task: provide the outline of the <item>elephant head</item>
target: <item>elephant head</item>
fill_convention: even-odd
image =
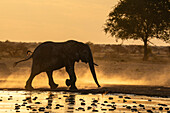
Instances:
[[[78,48],[79,48],[78,53],[79,57],[78,55],[79,60],[81,60],[81,61],[89,64],[90,69],[93,76],[94,80],[98,87],[101,87],[99,84],[97,79],[95,70],[94,65],[98,65],[94,63],[92,54],[90,48],[87,44],[83,44],[81,43]]]
[[[97,79],[95,70],[94,65],[98,65],[94,63],[93,58],[90,47],[88,45],[81,42],[76,42],[78,41],[69,40],[71,41],[67,41],[66,46],[68,46],[64,48],[69,48],[66,53],[68,53],[68,55],[66,55],[70,58],[68,59],[72,59],[74,63],[75,61],[78,62],[79,62],[80,59],[82,62],[88,63],[93,77],[95,82],[99,88],[100,87],[101,87],[99,84]]]

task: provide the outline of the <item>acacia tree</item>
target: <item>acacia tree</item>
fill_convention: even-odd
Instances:
[[[151,39],[156,38],[166,41],[164,42],[168,42],[170,39],[169,35],[170,29],[170,4],[168,0],[120,0],[118,3],[109,14],[107,19],[104,25],[104,31],[108,34],[117,38],[118,39],[126,40],[127,39],[132,39],[136,40],[141,39],[144,43],[144,55],[143,60],[147,60],[148,58],[148,54],[147,50],[148,42]]]

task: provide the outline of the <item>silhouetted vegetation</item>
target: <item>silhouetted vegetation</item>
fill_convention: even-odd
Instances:
[[[144,49],[142,45],[124,45],[106,44],[94,44],[90,42],[87,42],[87,43],[90,47],[94,57],[96,60],[115,61],[128,61],[130,60],[135,62],[137,61],[141,61],[141,57],[142,58],[144,53]],[[152,61],[159,62],[160,60],[163,61],[167,61],[167,59],[169,59],[170,54],[169,47],[167,46],[149,46],[148,44],[148,56],[150,56],[150,60]]]
[[[166,42],[170,41],[169,32],[170,23],[169,19],[170,14],[169,7],[170,4],[168,0],[137,0],[139,1],[133,0],[120,0],[119,2],[113,9],[109,14],[105,24],[104,27],[105,32],[111,34],[111,36],[114,36],[123,40],[130,39],[138,40],[139,39],[143,41],[144,43],[144,55],[143,59],[146,60],[148,59],[148,43],[150,39],[157,38],[165,41]]]
[[[140,60],[141,59],[144,52],[143,46],[141,45],[124,45],[106,44],[94,44],[90,42],[85,43],[88,44],[90,47],[92,51],[93,55],[96,60],[105,60],[110,61],[108,60],[123,61],[127,61],[128,59],[135,60],[136,58]],[[27,50],[35,51],[33,50],[41,43],[32,43],[14,42],[7,41],[3,42],[0,42],[0,58],[20,58],[27,57]],[[164,56],[166,58],[168,58],[170,55],[169,47],[153,46],[148,46],[148,56],[150,56],[150,59],[154,59],[155,60],[160,59]]]
[[[15,42],[11,42],[8,40],[4,42],[0,42],[0,57],[14,57],[12,58],[20,57],[24,57],[28,54],[26,53],[29,47],[29,49],[31,49],[36,47],[38,45],[35,43],[31,43],[27,44],[29,43],[24,43],[20,42],[20,43]]]

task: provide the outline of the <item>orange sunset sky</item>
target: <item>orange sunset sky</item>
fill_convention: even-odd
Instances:
[[[19,41],[26,42],[41,42],[49,40],[52,41],[64,41],[72,39],[84,42],[90,41],[94,43],[107,44],[118,44],[122,42],[120,41],[116,42],[112,37],[108,37],[104,32],[102,27],[109,13],[118,0],[0,0],[0,40],[3,41],[7,40],[21,42]],[[140,41],[134,41],[130,40],[123,43],[128,44],[144,44]],[[151,41],[157,45],[169,45],[164,43],[157,40]]]

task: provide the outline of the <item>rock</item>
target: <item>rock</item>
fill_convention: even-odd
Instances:
[[[63,97],[69,97],[67,95],[63,95]]]
[[[21,109],[20,108],[20,106],[15,106],[15,110]]]
[[[64,107],[64,105],[60,105],[60,107]]]
[[[68,109],[74,109],[74,107],[68,107]]]
[[[105,106],[105,104],[100,104],[103,106]]]
[[[113,97],[109,97],[109,100],[113,100]]]
[[[105,105],[108,107],[113,106],[111,104],[107,104],[109,105]]]
[[[152,107],[153,110],[156,110],[154,109],[156,108]]]
[[[137,106],[133,106],[133,108],[137,108]]]
[[[103,111],[107,111],[107,109],[102,108],[101,110]]]
[[[139,103],[139,107],[144,107],[144,105],[140,104]]]
[[[99,101],[97,100],[93,100],[94,103],[97,103]]]
[[[119,98],[123,98],[123,96],[119,96]]]
[[[69,105],[74,105],[76,103],[74,102],[69,102],[68,106]]]
[[[31,110],[34,111],[38,111],[35,109]]]
[[[126,99],[132,99],[129,97],[123,97]]]
[[[31,100],[31,97],[26,97],[26,100]]]
[[[87,110],[89,110],[93,107],[89,106],[88,105]]]
[[[151,102],[152,100],[151,99],[147,100]]]
[[[153,113],[153,111],[151,110],[147,110],[148,113]]]
[[[165,108],[165,110],[169,110],[169,108]]]
[[[111,102],[111,104],[115,104],[115,102]]]
[[[26,101],[26,99],[21,100],[24,101]]]
[[[58,105],[57,107],[56,105],[55,109],[59,109]]]
[[[131,109],[131,107],[129,106],[125,107],[128,109]]]
[[[85,102],[85,100],[81,99],[79,99],[80,101]]]
[[[159,110],[163,110],[163,107],[159,107]]]
[[[81,102],[81,105],[87,105],[83,102]]]
[[[39,110],[40,111],[44,111],[46,109],[44,107],[40,107]]]
[[[23,104],[27,104],[27,102],[23,102]]]
[[[113,105],[112,108],[115,109],[117,108]]]
[[[106,101],[104,101],[104,103],[109,103]]]
[[[80,107],[79,106],[78,110],[84,110],[84,108]]]
[[[50,103],[48,103],[48,106],[52,106],[52,104]]]
[[[56,104],[56,106],[60,106],[60,104]]]
[[[55,95],[53,94],[48,95],[51,97]]]
[[[93,108],[92,112],[98,112],[98,110],[94,110]]]
[[[51,106],[46,106],[46,109],[51,109]]]
[[[114,111],[116,109],[109,109],[109,111]]]
[[[12,98],[8,98],[8,100],[12,100]]]
[[[130,110],[133,112],[137,112],[137,110],[138,109],[134,108]]]
[[[168,106],[165,104],[159,104],[157,105],[164,106]]]
[[[31,108],[29,109],[33,108],[30,106],[26,106],[26,108]]]
[[[98,106],[94,103],[92,103],[91,106]]]
[[[124,98],[123,100],[123,103],[127,102]]]
[[[42,104],[39,102],[35,102],[35,104]]]
[[[35,100],[39,97],[35,97],[31,100]]]

